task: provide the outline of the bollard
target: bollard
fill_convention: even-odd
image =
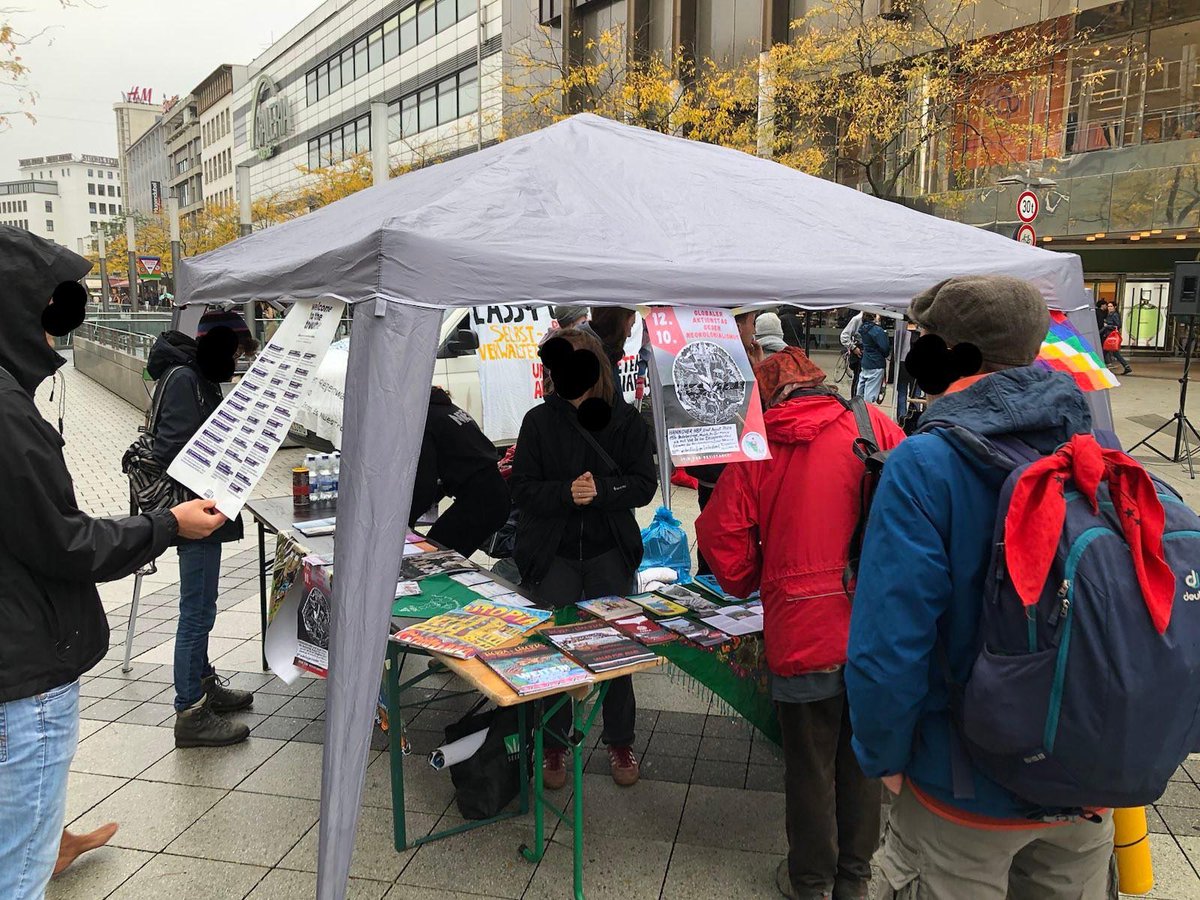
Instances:
[[[1130,894],[1146,894],[1153,888],[1154,883],[1152,862],[1145,807],[1117,809],[1113,810],[1114,832],[1114,846],[1117,863],[1120,892]]]

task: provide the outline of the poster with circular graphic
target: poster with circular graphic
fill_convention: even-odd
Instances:
[[[713,341],[695,341],[684,346],[675,359],[672,373],[678,400],[684,411],[704,425],[721,425],[732,421],[741,410],[746,400],[747,386],[742,373],[730,353]]]

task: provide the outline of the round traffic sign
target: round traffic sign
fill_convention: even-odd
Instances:
[[[1039,201],[1037,196],[1032,190],[1025,190],[1017,197],[1016,212],[1020,221],[1027,224],[1033,222],[1037,217],[1040,207]]]
[[[1027,245],[1036,245],[1037,239],[1036,233],[1032,225],[1027,223],[1019,226],[1016,231],[1015,239],[1020,242]]]

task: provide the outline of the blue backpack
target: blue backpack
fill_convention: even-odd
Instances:
[[[1200,746],[1200,519],[1165,483],[1152,479],[1165,511],[1164,556],[1177,579],[1170,624],[1161,636],[1152,624],[1134,568],[1132,557],[1104,481],[1099,485],[1100,514],[1093,514],[1089,501],[1068,482],[1064,524],[1049,576],[1037,604],[1025,609],[1005,566],[1005,520],[1016,481],[1040,455],[1025,444],[1008,438],[986,439],[1015,463],[1001,491],[979,635],[980,650],[966,685],[949,685],[958,732],[972,762],[992,779],[1041,810],[1071,813],[1086,807],[1137,807],[1157,801],[1181,762]],[[955,788],[968,784],[955,764]]]

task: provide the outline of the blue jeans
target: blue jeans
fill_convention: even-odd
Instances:
[[[882,390],[885,374],[885,369],[866,369],[862,370],[858,384],[857,396],[862,396],[868,403],[876,403]]]
[[[8,900],[41,900],[56,863],[65,814],[68,772],[78,741],[79,685],[77,681],[35,696],[0,704],[0,896]]]
[[[174,682],[176,693],[174,704],[176,711],[182,711],[194,705],[203,697],[202,679],[214,673],[207,656],[209,634],[214,624],[217,611],[218,581],[220,573],[221,543],[196,541],[182,544],[177,548],[180,567],[180,611],[174,653]]]

